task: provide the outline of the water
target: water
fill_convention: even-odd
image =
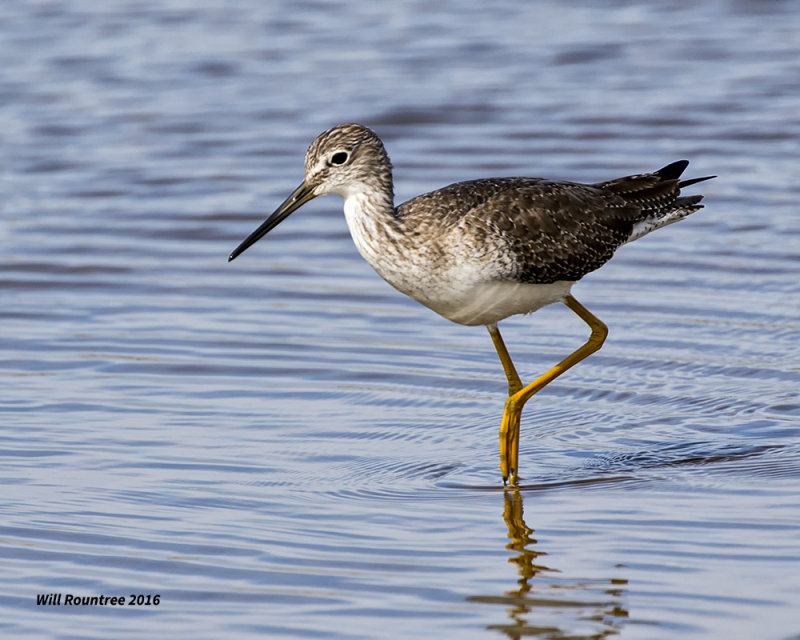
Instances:
[[[493,3],[409,3],[113,2],[9,2],[0,6],[0,93],[2,245],[1,431],[0,632],[8,638],[277,637],[362,638],[794,638],[800,631],[800,449],[797,159],[800,130],[800,13],[791,2]],[[611,327],[605,347],[533,399],[522,416],[522,492],[501,492],[496,439],[506,382],[485,330],[452,325],[390,289],[356,256],[335,197],[311,203],[232,265],[226,256],[301,180],[304,148],[318,132],[340,121],[361,121],[380,132],[395,163],[398,200],[459,180],[491,175],[542,175],[592,181],[658,167],[685,156],[693,161],[688,176],[720,175],[702,186],[708,208],[619,252],[614,261],[576,286],[574,295]],[[528,380],[584,341],[586,326],[562,308],[504,322],[509,349]],[[150,606],[36,606],[43,593],[161,596]]]

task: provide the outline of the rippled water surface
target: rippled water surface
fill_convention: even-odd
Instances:
[[[359,638],[796,638],[800,631],[800,495],[799,304],[800,9],[792,2],[481,3],[141,2],[3,2],[0,33],[1,389],[0,635],[10,638],[280,637]],[[595,181],[656,168],[685,156],[693,161],[687,175],[719,175],[692,190],[705,193],[706,210],[620,250],[612,262],[576,285],[574,294],[611,327],[606,346],[531,400],[522,418],[522,491],[504,494],[497,466],[497,434],[506,384],[486,330],[453,325],[392,290],[356,255],[336,197],[314,201],[231,265],[226,256],[301,180],[304,148],[318,132],[340,121],[362,121],[383,136],[394,163],[398,200],[462,179],[493,175],[538,175]],[[586,327],[564,308],[551,307],[504,323],[506,341],[526,379],[546,369],[585,340]],[[158,606],[36,606],[43,593],[161,596]]]

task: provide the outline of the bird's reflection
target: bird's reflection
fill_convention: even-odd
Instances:
[[[530,582],[539,572],[554,571],[543,565],[535,563],[538,557],[546,555],[545,552],[536,550],[534,546],[537,542],[531,535],[534,531],[525,524],[523,512],[523,501],[522,494],[517,490],[504,491],[504,511],[503,516],[508,529],[508,537],[510,541],[505,548],[516,553],[509,558],[509,562],[517,565],[519,574],[516,590],[507,591],[505,595],[521,597],[530,592],[532,586]]]
[[[504,592],[503,596],[473,596],[470,601],[505,605],[510,621],[502,624],[490,625],[489,629],[503,632],[510,638],[517,640],[524,636],[547,638],[552,640],[581,639],[600,639],[619,634],[628,613],[620,603],[626,581],[618,579],[598,580],[570,579],[557,570],[540,562],[547,553],[537,548],[537,540],[531,535],[535,532],[524,520],[522,491],[516,490],[504,491],[504,506],[503,515],[508,531],[507,549],[512,552],[509,562],[517,566],[518,576],[515,588]]]

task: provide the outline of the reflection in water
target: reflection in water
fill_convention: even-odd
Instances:
[[[504,519],[509,531],[508,536],[511,541],[506,545],[507,549],[517,552],[517,556],[512,556],[508,561],[517,565],[520,577],[517,581],[518,589],[506,592],[507,596],[523,596],[531,590],[530,580],[538,573],[546,571],[556,571],[543,565],[535,564],[535,560],[547,553],[531,548],[538,542],[530,536],[534,531],[526,525],[523,516],[523,505],[522,496],[519,491],[505,491],[504,496]],[[527,607],[520,603],[519,613],[527,613]],[[515,613],[511,613],[515,620],[520,621]]]
[[[504,632],[509,638],[518,639],[524,636],[536,636],[555,640],[583,638],[588,639],[603,638],[619,634],[628,613],[620,602],[627,581],[614,578],[607,581],[575,580],[552,576],[561,572],[538,562],[547,553],[534,548],[537,543],[523,517],[523,497],[519,490],[504,491],[504,517],[510,541],[505,547],[515,553],[508,561],[518,566],[517,587],[505,592],[503,596],[472,596],[469,601],[505,605],[511,621],[504,624],[489,625],[489,629]],[[551,576],[551,581],[534,582],[534,578],[546,576]]]

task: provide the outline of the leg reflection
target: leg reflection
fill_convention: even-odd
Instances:
[[[536,558],[547,554],[533,548],[537,541],[530,536],[534,531],[525,524],[523,513],[523,503],[522,494],[517,490],[504,491],[504,519],[508,528],[508,536],[510,541],[505,547],[518,554],[509,558],[509,562],[518,565],[519,577],[517,583],[519,588],[505,593],[510,596],[522,596],[531,590],[530,580],[542,571],[549,571],[547,567],[536,563]]]
[[[488,625],[488,629],[499,632],[514,640],[535,637],[557,640],[581,638],[601,639],[619,635],[629,614],[621,602],[625,596],[627,581],[616,577],[603,579],[566,576],[560,571],[541,563],[546,552],[537,549],[538,543],[533,536],[534,530],[526,524],[523,511],[523,493],[516,489],[504,491],[503,517],[508,530],[506,548],[512,553],[508,561],[517,567],[516,588],[506,591],[501,595],[478,595],[469,597],[468,601],[504,606],[508,618],[502,623]]]

